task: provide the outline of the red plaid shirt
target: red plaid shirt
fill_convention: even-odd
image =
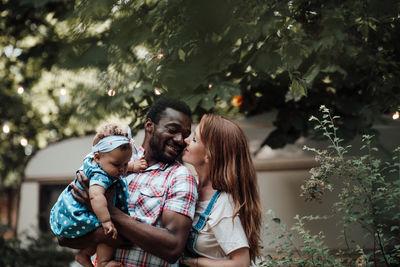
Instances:
[[[187,216],[193,219],[197,194],[196,180],[188,169],[182,164],[176,162],[172,164],[157,163],[151,166],[144,171],[127,176],[126,181],[129,186],[129,195],[128,206],[130,215],[134,219],[138,221],[156,226],[161,228],[161,218],[163,210],[170,210]],[[147,252],[138,247],[134,247],[130,249],[117,249],[115,260],[120,261],[124,267],[139,266],[178,266],[178,262],[172,265],[158,257]],[[139,146],[137,157],[140,158],[144,152],[143,148]]]

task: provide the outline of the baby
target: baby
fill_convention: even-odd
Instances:
[[[85,157],[83,163],[83,170],[90,181],[89,192],[90,200],[93,212],[88,211],[85,207],[74,199],[71,193],[71,186],[68,186],[61,194],[52,209],[50,215],[50,222],[51,228],[55,235],[69,238],[73,238],[84,235],[101,226],[102,226],[106,235],[110,235],[113,239],[117,238],[117,230],[111,220],[110,214],[107,207],[107,200],[105,196],[105,192],[110,186],[115,184],[115,191],[113,204],[128,214],[128,207],[127,203],[128,195],[126,185],[121,177],[125,175],[127,171],[134,172],[138,172],[147,168],[147,162],[142,158],[137,161],[131,161],[132,151],[137,152],[130,135],[130,129],[125,130],[118,125],[112,123],[104,126],[99,129],[94,138],[92,152]],[[104,266],[111,267],[123,266],[113,260],[115,250],[113,248],[103,243],[95,244],[91,247],[80,250],[75,257],[76,261],[86,267],[93,267],[90,257],[96,252],[97,254],[97,266],[104,267]],[[78,181],[74,182],[79,185]]]

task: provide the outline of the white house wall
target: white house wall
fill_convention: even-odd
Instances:
[[[20,203],[17,226],[17,235],[21,237],[32,236],[36,236],[38,232],[39,194],[39,182],[25,182],[21,184],[20,199]]]

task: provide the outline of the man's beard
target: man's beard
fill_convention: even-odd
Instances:
[[[153,133],[149,142],[150,147],[152,150],[153,155],[154,159],[158,161],[159,162],[170,164],[174,162],[176,159],[180,157],[181,156],[176,157],[172,157],[168,156],[164,153],[166,145],[166,142],[164,142],[162,147],[163,148],[159,149],[158,148],[154,141],[155,136],[153,131]]]

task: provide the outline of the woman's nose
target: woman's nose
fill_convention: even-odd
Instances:
[[[189,145],[190,139],[190,137],[188,137],[184,139],[184,142],[188,145]]]

